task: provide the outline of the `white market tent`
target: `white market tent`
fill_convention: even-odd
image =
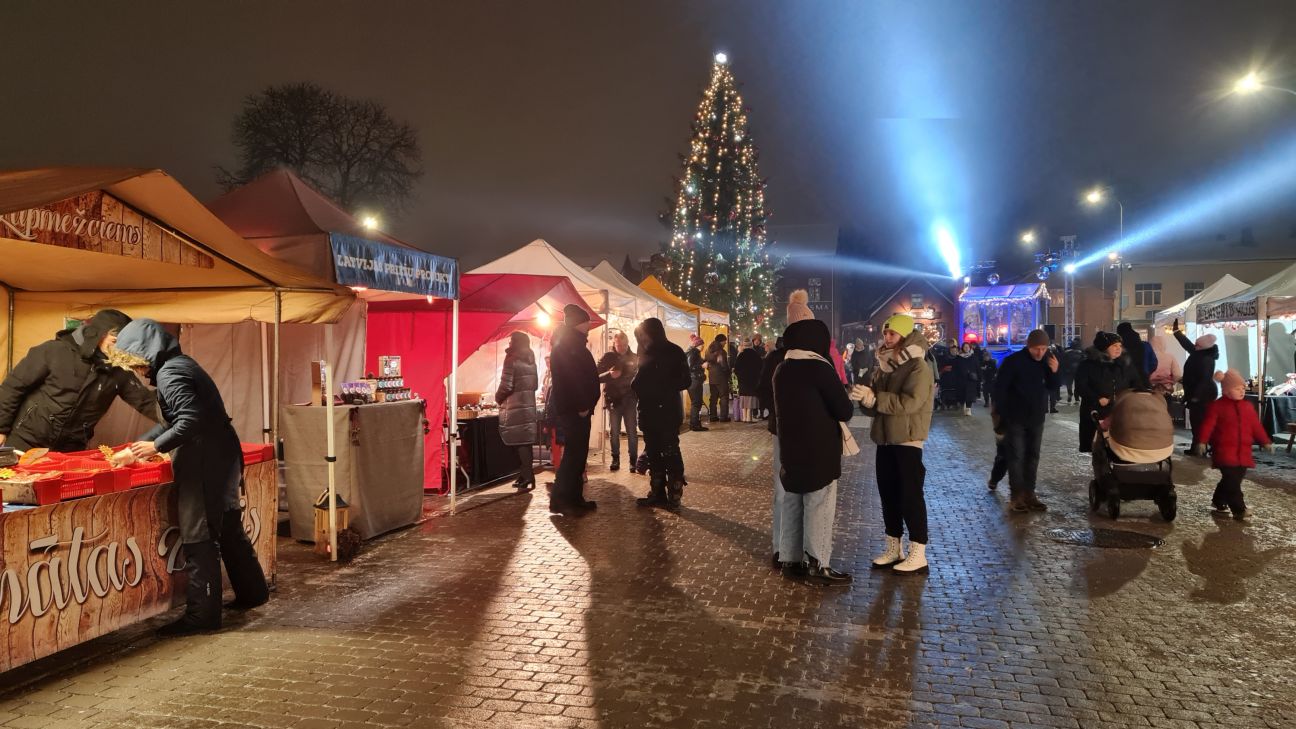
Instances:
[[[605,259],[593,268],[592,272],[617,287],[629,291],[639,291],[657,304],[659,310],[653,315],[663,322],[668,339],[686,349],[690,346],[689,335],[698,333],[698,318],[696,314],[685,311],[653,295],[627,279]]]
[[[160,169],[82,168],[41,168],[0,173],[0,285],[8,297],[8,317],[0,331],[6,373],[31,348],[64,327],[65,319],[85,319],[101,308],[118,308],[133,317],[184,325],[217,324],[251,321],[273,324],[273,334],[188,352],[210,370],[236,373],[240,381],[256,383],[250,402],[226,402],[244,440],[251,440],[269,425],[271,396],[270,358],[279,356],[281,322],[326,323],[339,320],[354,302],[353,292],[262,253],[215,217],[179,183]],[[138,434],[137,423],[113,422],[112,413],[100,426],[114,431],[106,437],[117,442]],[[187,328],[182,326],[182,342],[188,348]],[[223,391],[229,383],[217,380]]]
[[[1157,354],[1159,363],[1157,373],[1173,373],[1176,381],[1182,376],[1182,367],[1188,355],[1173,337],[1173,324],[1176,319],[1180,320],[1181,329],[1190,340],[1208,332],[1198,331],[1197,318],[1197,304],[1217,300],[1238,293],[1249,285],[1227,274],[1195,295],[1157,313],[1154,320],[1152,343]],[[1227,350],[1225,340],[1217,333],[1221,351]]]
[[[1196,315],[1198,326],[1237,331],[1244,327],[1256,334],[1252,347],[1248,352],[1254,351],[1256,357],[1249,361],[1244,375],[1282,379],[1293,365],[1293,349],[1292,330],[1296,320],[1296,263],[1257,283],[1231,295],[1208,302],[1198,303]],[[1231,357],[1228,366],[1242,371],[1241,363]]]

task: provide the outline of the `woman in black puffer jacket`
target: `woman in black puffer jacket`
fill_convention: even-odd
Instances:
[[[538,441],[537,409],[535,395],[539,385],[535,356],[529,345],[529,337],[525,332],[517,331],[512,334],[501,372],[500,383],[495,395],[496,402],[500,406],[499,427],[500,437],[504,444],[515,448],[520,464],[518,477],[514,484],[515,488],[524,491],[534,488],[535,481],[532,463],[532,445]]]
[[[1100,331],[1095,337],[1094,346],[1086,350],[1086,358],[1079,366],[1076,373],[1075,390],[1080,399],[1079,441],[1079,452],[1091,453],[1097,426],[1092,416],[1095,411],[1101,417],[1105,416],[1116,394],[1125,390],[1140,387],[1141,375],[1122,357],[1123,346],[1120,336],[1114,333]]]
[[[643,432],[645,449],[649,459],[650,491],[649,496],[636,500],[640,506],[665,506],[673,508],[680,506],[685,481],[683,460],[679,444],[679,431],[683,416],[681,392],[689,387],[691,379],[687,358],[681,348],[668,340],[662,322],[656,318],[648,318],[636,330],[640,352],[637,372],[631,385],[637,397],[639,426]]]

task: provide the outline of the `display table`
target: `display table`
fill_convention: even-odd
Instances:
[[[1260,419],[1266,431],[1271,437],[1277,434],[1285,433],[1287,423],[1296,421],[1296,396],[1265,396],[1264,407],[1259,409]],[[1259,397],[1248,393],[1247,398],[1254,406],[1259,406]]]
[[[459,420],[460,453],[459,462],[467,475],[466,483],[462,485],[463,490],[480,487],[517,474],[520,466],[515,447],[504,445],[499,434],[499,417],[495,415]]]
[[[184,602],[184,558],[180,546],[174,484],[167,483],[0,513],[0,547],[3,557],[0,574],[0,671],[5,671],[160,614]],[[275,530],[277,495],[275,464],[273,460],[245,465],[241,502],[244,506],[243,523],[269,581],[273,583],[276,569]]]
[[[416,522],[422,514],[424,445],[422,400],[362,405],[335,406],[333,424],[336,454],[336,491],[349,505],[350,524],[365,540]],[[326,408],[319,406],[289,406],[280,411],[291,534],[297,540],[314,541],[314,502],[328,488]]]

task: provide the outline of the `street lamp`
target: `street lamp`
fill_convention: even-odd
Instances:
[[[362,226],[367,230],[376,230],[379,224],[378,219],[373,215],[364,215],[361,220]]]
[[[1035,243],[1036,239],[1036,235],[1033,229],[1032,230],[1028,230],[1022,233],[1019,240],[1024,244],[1030,245]]]
[[[1118,240],[1116,250],[1108,254],[1111,261],[1118,261],[1120,257],[1120,252],[1123,248],[1124,233],[1123,228],[1123,205],[1120,200],[1111,194],[1111,187],[1095,186],[1084,195],[1084,200],[1091,206],[1098,206],[1104,203],[1108,196],[1118,205]],[[1114,324],[1119,324],[1123,315],[1123,275],[1124,267],[1122,264],[1118,278],[1118,289],[1114,304],[1115,313],[1114,318]]]
[[[1252,71],[1240,78],[1234,83],[1233,92],[1240,95],[1249,95],[1260,91],[1266,89],[1285,92],[1296,96],[1296,91],[1288,88],[1271,85],[1264,82],[1256,72]]]

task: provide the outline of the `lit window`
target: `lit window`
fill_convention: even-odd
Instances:
[[[924,298],[923,294],[919,293],[912,293],[910,298],[911,300],[911,308],[922,308],[924,303]]]

